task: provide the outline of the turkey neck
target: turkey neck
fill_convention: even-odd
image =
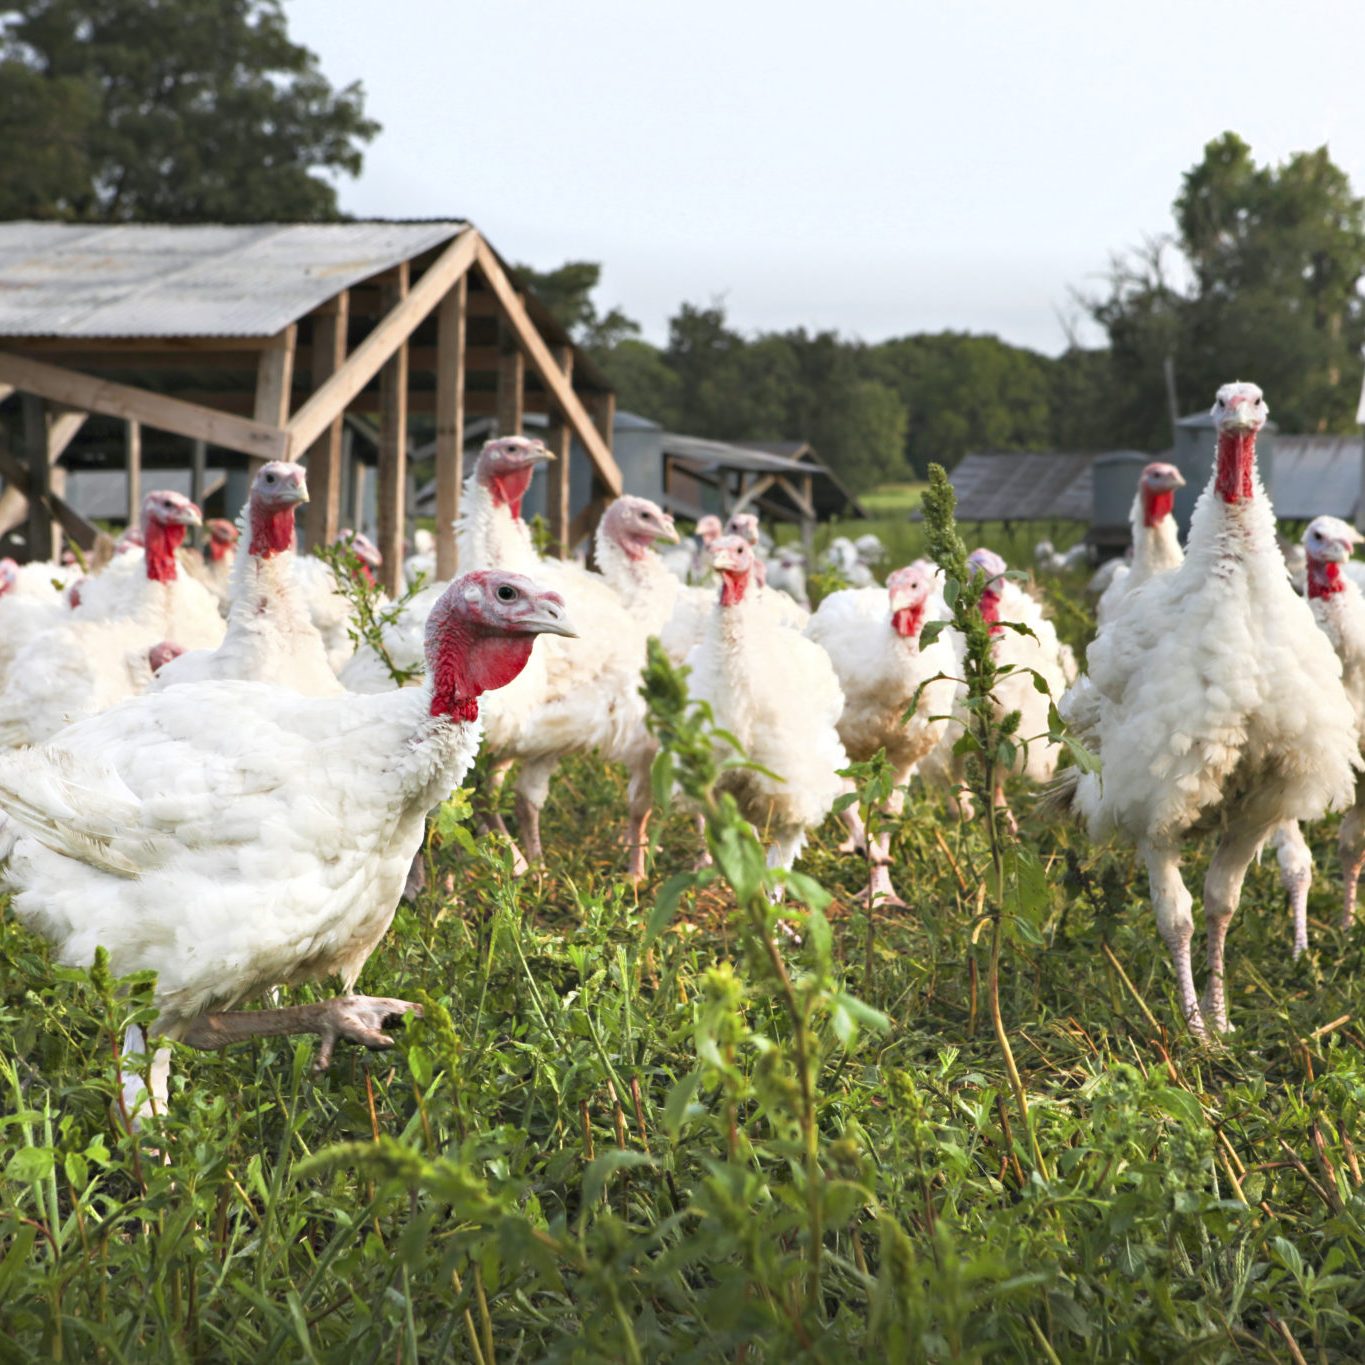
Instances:
[[[506,686],[520,674],[531,655],[535,637],[530,635],[490,635],[479,631],[464,619],[448,619],[429,631],[427,653],[429,715],[435,719],[458,723],[476,721],[479,715],[478,700],[483,692]]]
[[[270,616],[285,621],[302,619],[307,616],[294,581],[295,539],[294,505],[275,509],[253,498],[248,508],[245,530],[249,537],[249,553],[236,556],[232,568],[229,616],[234,621]]]
[[[540,562],[531,545],[528,530],[506,503],[499,503],[475,471],[466,481],[461,514],[457,523],[458,559],[462,571],[490,567],[507,569],[533,576]]]
[[[187,527],[178,524],[168,525],[149,517],[143,528],[146,575],[149,580],[166,583],[175,581],[178,574],[176,552],[183,541]]]
[[[1229,506],[1252,500],[1255,496],[1255,452],[1257,432],[1253,430],[1225,430],[1219,432],[1215,481],[1217,495]]]
[[[1172,510],[1174,491],[1149,493],[1141,490],[1134,516],[1134,543],[1133,570],[1141,581],[1152,574],[1178,567],[1184,558]]]
[[[1346,583],[1340,564],[1334,561],[1314,559],[1310,557],[1307,564],[1308,588],[1308,596],[1311,600],[1328,598],[1345,591]]]
[[[892,628],[900,639],[913,650],[918,651],[918,639],[926,609],[926,604],[922,602],[893,610],[891,617]]]

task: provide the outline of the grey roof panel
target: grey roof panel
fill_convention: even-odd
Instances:
[[[1360,497],[1365,452],[1360,435],[1316,435],[1300,436],[1279,434],[1275,440],[1271,495],[1277,517],[1289,520],[1308,520],[1324,513],[1354,521]]]
[[[1092,510],[1092,454],[1025,453],[993,454],[977,453],[965,456],[951,471],[950,478],[958,497],[957,516],[962,521],[1048,521],[1053,520],[1090,521]]]
[[[78,338],[115,337],[271,336],[342,290],[455,237],[466,225],[460,221],[436,222],[257,225],[146,225],[90,226],[18,222],[0,224],[0,337],[39,336]]]

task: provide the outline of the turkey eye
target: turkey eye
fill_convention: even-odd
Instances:
[[[497,596],[500,601],[507,602],[514,601],[518,595],[516,590],[508,585],[501,585],[497,591]]]

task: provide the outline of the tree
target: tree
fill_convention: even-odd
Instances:
[[[1365,268],[1365,205],[1324,148],[1294,154],[1282,166],[1257,165],[1247,144],[1231,131],[1207,144],[1202,159],[1185,174],[1173,208],[1178,231],[1173,243],[1151,243],[1141,255],[1115,261],[1105,296],[1087,301],[1091,314],[1108,332],[1129,438],[1157,446],[1168,438],[1161,367],[1167,355],[1174,361],[1180,406],[1186,410],[1205,407],[1219,383],[1240,376],[1261,382],[1277,420],[1289,431],[1348,430],[1354,425],[1361,348],[1365,340],[1365,304],[1357,288]],[[1177,248],[1190,276],[1186,287],[1174,286],[1164,260],[1168,244]]]
[[[600,360],[621,342],[639,335],[641,327],[619,308],[613,307],[604,314],[599,313],[593,295],[600,283],[602,265],[594,262],[573,261],[544,272],[520,263],[514,268],[523,283],[570,334],[574,341]]]
[[[0,20],[0,124],[12,153],[0,163],[0,216],[99,221],[241,222],[337,219],[337,191],[325,176],[360,172],[363,147],[379,130],[363,113],[363,92],[358,82],[336,91],[321,73],[314,53],[290,41],[278,0],[21,0]]]

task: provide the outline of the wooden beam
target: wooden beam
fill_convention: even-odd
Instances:
[[[571,463],[572,431],[561,413],[556,412],[547,434],[546,446],[556,458],[548,470],[547,507],[550,530],[555,552],[562,558],[568,558],[571,547],[569,537],[571,522]],[[552,356],[568,379],[572,379],[573,353],[571,347],[559,345],[552,348]]]
[[[8,342],[27,353],[60,355],[68,353],[191,355],[195,353],[237,351],[248,353],[268,348],[276,342],[277,335],[248,337],[225,337],[221,336],[134,338],[24,337],[9,338]],[[253,362],[249,354],[244,357],[245,365]]]
[[[42,560],[50,557],[52,545],[52,521],[50,507],[46,500],[50,484],[50,467],[48,457],[48,415],[43,400],[26,392],[22,398],[22,419],[24,462],[27,472],[27,515],[25,521],[26,555],[28,560]]]
[[[499,436],[521,435],[524,423],[525,409],[525,359],[510,330],[505,327],[503,341],[497,371],[497,428]]]
[[[134,419],[125,423],[125,432],[127,499],[127,521],[130,526],[139,525],[142,494],[141,490],[142,458],[141,424]]]
[[[338,413],[307,450],[307,473],[310,498],[306,520],[306,544],[309,549],[335,542],[340,530],[343,414]],[[344,365],[349,321],[349,292],[342,292],[335,301],[335,307],[314,317],[310,367],[310,378],[315,389],[329,380]]]
[[[201,440],[194,440],[191,446],[191,500],[202,509],[206,497],[207,471],[207,444]]]
[[[403,568],[407,466],[408,379],[407,347],[405,337],[399,343],[381,372],[381,404],[378,461],[378,546],[383,556],[381,578],[388,593],[398,595],[403,583]],[[391,318],[408,297],[409,285],[408,261],[399,265],[391,291]]]
[[[777,483],[777,477],[774,473],[755,478],[752,483],[748,483],[747,476],[741,474],[741,494],[729,512],[731,516],[742,511]]]
[[[523,351],[588,454],[600,477],[614,495],[622,492],[622,475],[612,456],[610,446],[593,423],[583,405],[538,332],[496,256],[486,243],[480,240],[477,246],[478,267],[485,281],[497,297],[504,317],[511,326]]]
[[[396,307],[390,310],[335,374],[331,376],[293,416],[286,428],[294,450],[306,449],[364,388],[473,263],[479,245],[478,233],[467,228],[443,251]]]
[[[268,426],[283,428],[288,421],[298,327],[292,323],[278,334],[275,345],[260,352],[258,363],[253,414],[254,420]],[[248,484],[265,459],[251,458],[248,464]]]
[[[56,464],[89,417],[87,412],[71,409],[66,409],[50,414],[48,429],[48,456],[50,464]]]
[[[459,514],[463,469],[468,278],[467,274],[461,276],[440,304],[438,312],[438,340],[436,442],[436,578],[447,581],[457,573],[456,546],[454,523]]]
[[[117,418],[139,420],[147,425],[264,459],[288,458],[289,441],[287,433],[255,422],[142,389],[123,385],[0,351],[0,383],[12,383],[17,389],[72,407]]]
[[[53,512],[66,534],[86,552],[93,547],[98,533],[97,529],[74,509],[61,495],[49,492],[48,496]],[[27,503],[28,471],[20,461],[0,445],[0,475],[8,481],[9,487],[16,491]]]

